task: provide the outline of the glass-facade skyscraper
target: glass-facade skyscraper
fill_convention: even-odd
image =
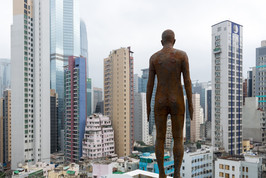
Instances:
[[[0,59],[0,97],[4,96],[3,95],[3,92],[4,90],[9,88],[11,87],[10,74],[10,59]]]
[[[50,81],[50,85],[51,89],[55,89],[58,96],[58,141],[63,140],[59,137],[61,137],[61,130],[64,129],[64,66],[68,64],[68,56],[80,56],[80,25],[79,4],[79,0],[50,0],[50,32],[51,38],[50,59],[51,61],[50,66],[51,70],[50,72],[51,76]],[[61,143],[57,143],[58,146],[62,145]],[[62,150],[59,147],[58,150]]]
[[[85,58],[86,58],[87,66],[87,78],[89,77],[88,58],[88,47],[87,34],[86,25],[84,21],[82,19],[80,22],[80,55]]]

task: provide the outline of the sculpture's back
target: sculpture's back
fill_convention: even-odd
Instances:
[[[185,109],[184,104],[184,99],[182,86],[181,81],[181,72],[183,75],[186,92],[188,99],[190,115],[192,116],[193,111],[192,106],[192,99],[191,82],[189,72],[188,58],[185,52],[173,48],[174,42],[175,44],[174,32],[170,30],[163,31],[162,42],[163,48],[152,56],[150,60],[149,77],[147,88],[147,106],[148,118],[149,120],[150,108],[150,103],[153,87],[155,75],[157,75],[158,83],[156,92],[154,112],[155,112],[156,136],[156,140],[155,151],[157,159],[159,170],[159,177],[165,177],[163,162],[164,156],[164,144],[166,131],[166,127],[167,115],[170,114],[172,122],[172,130],[174,141],[174,146],[173,150],[174,154],[175,170],[174,177],[180,177],[179,173],[180,167],[182,163],[183,153],[183,135],[184,113]]]

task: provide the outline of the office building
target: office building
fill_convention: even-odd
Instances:
[[[69,57],[69,65],[65,67],[65,81],[64,85],[65,89],[65,133],[64,131],[65,137],[65,160],[68,162],[78,162],[82,154],[82,141],[84,136],[86,117],[87,119],[87,109],[86,104],[87,106],[86,85],[86,59],[79,57],[76,58],[72,56],[73,57]]]
[[[96,159],[96,158],[109,157],[115,157],[115,153],[114,152],[115,148],[114,141],[114,132],[112,126],[111,121],[108,116],[104,116],[101,114],[93,114],[87,118],[84,137],[83,142],[83,158]]]
[[[242,71],[243,59],[242,55],[243,49],[243,26],[227,20],[216,24],[212,26],[212,101],[212,145],[219,148],[223,149],[231,155],[240,154],[242,151],[242,118],[243,96],[243,88]]]
[[[84,21],[85,20],[80,20],[80,55],[85,58],[86,58],[87,66],[87,78],[89,78],[89,69],[88,54],[88,45],[87,34],[86,25]]]
[[[96,113],[96,107],[98,103],[103,101],[103,92],[102,88],[93,87],[93,112]]]
[[[147,116],[146,97],[146,93],[134,93],[134,140],[137,141],[142,141],[146,144],[148,144],[150,143],[149,130],[149,124],[147,120]]]
[[[10,70],[10,59],[6,59],[0,58],[0,99],[3,95],[3,91],[9,88],[11,88]]]
[[[19,163],[35,164],[36,162],[43,161],[49,163],[50,157],[50,60],[46,60],[50,58],[50,31],[48,30],[50,26],[50,0],[23,0],[13,0],[13,24],[11,27],[11,92],[11,102],[12,118],[16,118],[11,120],[11,169],[16,169]]]
[[[234,178],[232,177],[239,178],[237,177],[246,178],[258,178],[262,177],[262,158],[257,156],[251,155],[244,155],[246,156],[240,155],[236,155],[234,156],[224,157],[218,158],[215,162],[215,177],[225,177]]]
[[[256,73],[256,68],[254,67],[252,67],[250,71],[247,71],[247,97],[255,97],[255,87],[256,81],[255,83]]]
[[[51,149],[50,150],[51,154],[59,151],[58,133],[58,99],[58,95],[53,88],[52,90],[51,88],[50,93],[50,145]]]
[[[120,157],[129,155],[133,149],[134,133],[134,93],[133,86],[134,88],[133,79],[133,53],[130,49],[130,47],[126,48],[122,48],[114,50],[110,53],[109,57],[104,59],[104,111],[105,115],[109,116],[112,122],[115,136],[115,153]]]
[[[256,97],[250,97],[246,98],[246,103],[243,107],[243,139],[250,139],[254,142],[257,142],[265,144],[266,142],[266,116],[265,111],[264,111],[260,108],[259,107],[258,102],[258,98]]]

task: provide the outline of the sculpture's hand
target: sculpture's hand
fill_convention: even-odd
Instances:
[[[191,120],[192,122],[193,118],[193,106],[189,106],[189,112]]]
[[[149,122],[150,113],[151,111],[151,107],[149,106],[147,106],[147,121]]]

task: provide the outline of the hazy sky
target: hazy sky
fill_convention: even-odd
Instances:
[[[134,73],[141,74],[141,69],[148,67],[149,57],[155,52],[161,49],[160,39],[162,32],[166,29],[172,29],[176,34],[176,41],[175,48],[186,51],[189,57],[192,80],[207,81],[211,80],[211,26],[221,21],[230,20],[239,24],[243,25],[243,54],[244,76],[246,76],[246,72],[250,67],[255,65],[255,48],[260,46],[260,41],[266,39],[266,16],[265,14],[266,0],[201,0],[185,0],[185,1],[171,0],[80,0],[80,16],[86,22],[88,37],[89,66],[90,76],[93,81],[93,86],[99,87],[103,87],[103,59],[114,49],[131,46],[132,51],[134,51]],[[10,26],[12,23],[12,0],[0,2],[2,9],[0,12],[1,19],[0,48],[0,58],[10,58]]]

